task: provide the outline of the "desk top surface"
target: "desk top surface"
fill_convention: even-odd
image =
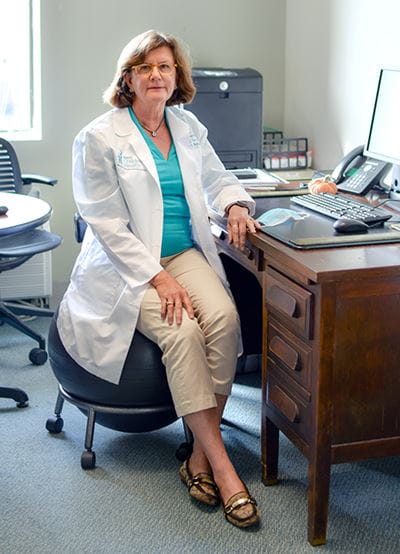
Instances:
[[[0,206],[7,206],[8,210],[6,214],[0,216],[0,236],[12,234],[34,228],[46,222],[50,217],[52,210],[50,205],[45,201],[32,196],[20,194],[0,192]]]
[[[374,274],[381,273],[382,277],[400,271],[400,243],[389,244],[350,246],[335,248],[319,248],[308,250],[300,250],[289,247],[260,231],[254,239],[255,243],[267,251],[271,246],[274,251],[274,257],[281,258],[283,263],[288,263],[293,269],[298,268],[300,272],[313,281],[318,282],[326,280],[350,280],[357,278],[357,274],[362,273],[362,278],[367,277],[368,273]],[[279,205],[287,205],[290,201],[286,198],[273,198],[269,202],[262,198],[262,202],[257,202],[257,211],[261,209],[263,211]]]
[[[365,279],[369,275],[386,277],[393,274],[400,275],[400,243],[357,246],[350,246],[335,248],[320,248],[305,250],[301,250],[290,247],[262,232],[258,232],[257,234],[249,237],[250,242],[262,250],[267,264],[269,255],[273,258],[274,264],[277,268],[281,267],[284,272],[290,268],[291,272],[295,273],[312,282],[353,280],[359,277]],[[287,206],[291,202],[287,197],[255,198],[257,204],[256,217],[264,211],[276,207]],[[220,226],[224,226],[225,219],[211,211],[211,219],[217,222]]]

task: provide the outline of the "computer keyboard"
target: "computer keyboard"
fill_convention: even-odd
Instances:
[[[344,217],[363,221],[370,226],[379,226],[392,217],[387,211],[379,208],[375,208],[368,204],[363,203],[338,194],[323,193],[321,194],[307,194],[300,196],[295,196],[291,198],[291,202],[309,209],[336,220]]]

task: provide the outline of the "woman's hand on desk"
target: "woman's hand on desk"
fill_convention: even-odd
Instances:
[[[234,204],[228,208],[228,219],[227,224],[229,243],[242,250],[244,249],[247,232],[255,234],[257,230],[261,228],[261,226],[258,221],[254,220],[249,214],[248,208]]]
[[[166,270],[162,270],[149,282],[154,286],[161,301],[161,319],[167,319],[168,325],[172,325],[174,321],[174,317],[177,324],[180,325],[182,322],[182,310],[185,308],[190,319],[194,319],[194,310],[189,296],[187,292]]]

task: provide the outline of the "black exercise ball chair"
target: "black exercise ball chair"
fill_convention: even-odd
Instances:
[[[175,421],[177,417],[172,401],[161,356],[161,351],[156,344],[136,330],[127,357],[121,379],[118,385],[102,380],[87,372],[72,359],[65,350],[58,334],[56,323],[57,313],[51,322],[48,340],[49,361],[59,384],[59,390],[55,408],[55,416],[48,419],[45,425],[48,431],[55,434],[61,432],[64,423],[61,415],[64,399],[75,405],[87,415],[87,421],[85,441],[85,449],[81,457],[81,465],[83,469],[91,469],[95,467],[95,453],[92,449],[95,422],[112,429],[128,432],[144,432],[162,428]],[[193,438],[189,428],[184,424],[186,441],[179,446],[175,456],[183,462],[191,453]],[[77,212],[74,217],[75,237],[79,244],[83,241],[87,224]]]
[[[64,423],[61,416],[64,400],[66,400],[79,408],[87,417],[85,448],[81,457],[81,465],[83,469],[91,469],[95,467],[95,453],[92,449],[95,422],[112,429],[128,432],[147,432],[167,426],[177,419],[166,377],[165,369],[161,359],[161,351],[156,344],[136,330],[128,353],[121,379],[118,385],[100,379],[86,371],[73,360],[65,350],[58,334],[55,317],[50,326],[48,341],[49,360],[53,371],[59,383],[59,390],[55,408],[55,416],[48,419],[46,423],[47,430],[53,434],[61,432]],[[176,455],[182,461],[190,455],[192,439],[189,429],[184,425],[186,441],[179,446]]]

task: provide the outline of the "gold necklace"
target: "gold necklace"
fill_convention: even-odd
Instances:
[[[142,122],[140,121],[139,121],[142,127],[154,137],[156,137],[159,130],[164,120],[164,115],[156,129],[154,130],[153,131],[144,126]]]

